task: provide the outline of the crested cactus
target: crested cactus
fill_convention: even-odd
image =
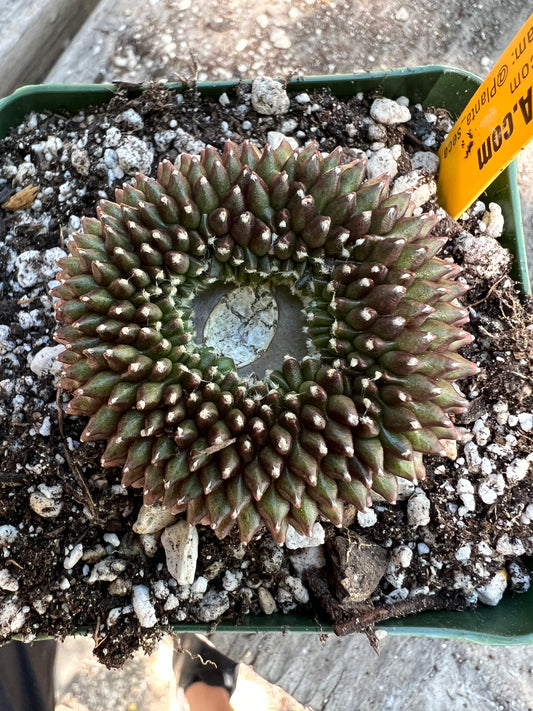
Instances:
[[[453,385],[456,380],[476,373],[476,367],[456,352],[472,338],[462,327],[469,318],[457,301],[467,287],[456,279],[461,268],[435,256],[445,240],[430,234],[436,218],[426,215],[411,217],[408,193],[389,196],[387,177],[364,181],[365,161],[343,162],[340,147],[324,157],[314,143],[297,153],[284,141],[277,149],[227,142],[221,154],[209,146],[200,157],[181,155],[176,164],[161,162],[156,180],[139,174],[133,186],[126,185],[116,193],[116,202],[100,201],[97,219],[83,219],[83,229],[68,245],[70,254],[60,261],[59,286],[53,290],[60,327],[55,338],[65,346],[60,387],[73,393],[66,411],[89,418],[81,439],[107,441],[101,464],[121,467],[123,484],[143,488],[145,504],[159,503],[177,513],[186,511],[190,523],[206,522],[223,538],[237,523],[242,541],[249,541],[263,523],[279,543],[283,543],[288,523],[307,535],[319,515],[340,526],[346,501],[363,511],[371,502],[371,490],[394,502],[398,476],[415,482],[425,476],[424,453],[444,455],[442,440],[458,437],[449,415],[465,410],[466,402]],[[299,359],[290,354],[262,379],[240,376],[233,360],[194,340],[192,322],[195,298],[212,283],[287,285],[300,299],[306,314],[308,355]]]

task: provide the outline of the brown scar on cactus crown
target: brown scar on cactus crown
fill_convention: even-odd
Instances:
[[[452,415],[466,410],[467,403],[453,383],[476,373],[476,366],[456,352],[473,338],[463,329],[469,314],[457,301],[468,287],[457,279],[461,267],[436,257],[446,238],[431,235],[436,216],[412,216],[409,194],[388,195],[388,176],[365,181],[365,160],[343,163],[341,147],[324,156],[313,142],[298,153],[285,140],[276,148],[226,142],[222,153],[208,146],[199,157],[182,154],[174,165],[166,159],[159,166],[156,180],[138,173],[134,183],[116,191],[116,202],[101,200],[96,219],[83,218],[81,231],[68,243],[69,255],[61,260],[56,289],[57,342],[65,345],[60,387],[73,393],[66,412],[89,418],[81,440],[107,440],[102,465],[121,467],[123,485],[143,488],[145,504],[159,503],[176,513],[186,512],[189,523],[207,523],[223,538],[236,526],[247,543],[264,523],[279,545],[284,541],[288,524],[307,536],[319,516],[341,526],[344,502],[366,511],[374,491],[393,503],[397,495],[397,476],[416,482],[425,476],[423,454],[446,455],[441,441],[458,438]],[[299,359],[290,354],[262,379],[240,377],[232,360],[195,341],[191,322],[195,298],[213,283],[240,286],[266,284],[287,287],[300,299],[306,314],[307,355]]]

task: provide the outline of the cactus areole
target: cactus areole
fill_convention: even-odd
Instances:
[[[278,544],[284,542],[288,524],[308,536],[318,516],[341,526],[345,502],[363,511],[370,505],[372,490],[394,503],[398,476],[414,482],[425,477],[423,454],[445,455],[443,441],[458,437],[449,415],[466,410],[466,401],[454,386],[455,380],[475,374],[476,366],[456,353],[472,336],[461,328],[469,316],[456,300],[465,292],[458,265],[435,257],[446,238],[430,235],[437,218],[429,215],[411,216],[409,194],[388,195],[388,177],[364,181],[365,160],[344,161],[341,147],[324,157],[313,143],[298,153],[285,141],[277,149],[227,142],[222,153],[209,146],[199,156],[181,155],[176,162],[162,161],[156,180],[140,174],[116,193],[116,202],[100,201],[97,219],[83,219],[81,232],[68,243],[69,255],[60,261],[59,285],[55,288],[58,343],[64,344],[60,387],[73,393],[66,410],[73,415],[90,417],[81,440],[107,440],[102,465],[122,467],[122,484],[143,488],[145,504],[159,503],[176,513],[185,512],[190,523],[207,523],[223,538],[237,524],[242,541],[249,541],[264,523]],[[240,365],[216,344],[216,325],[207,343],[195,330],[195,305],[209,289],[227,287],[267,294],[283,288],[300,301],[304,327],[294,327],[294,344],[271,370],[243,375]],[[273,336],[266,324],[266,348]]]

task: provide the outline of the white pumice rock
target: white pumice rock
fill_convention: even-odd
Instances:
[[[65,569],[70,570],[80,561],[83,555],[83,544],[78,542],[72,549],[69,554],[65,557],[63,565]]]
[[[504,227],[504,219],[501,207],[498,203],[491,202],[487,211],[482,219],[482,223],[486,226],[485,233],[488,237],[497,238],[501,237]]]
[[[277,612],[277,606],[275,601],[272,595],[268,589],[262,586],[257,589],[259,607],[264,614],[270,615]]]
[[[176,137],[173,142],[174,147],[183,153],[187,153],[191,155],[196,155],[200,153],[206,144],[201,140],[181,128],[176,128]]]
[[[500,602],[507,587],[508,579],[507,573],[503,568],[494,575],[492,579],[482,586],[478,587],[476,590],[479,600],[483,603],[490,606],[495,606]]]
[[[428,175],[433,176],[437,174],[439,167],[439,156],[431,151],[416,151],[411,157],[411,165],[414,170],[421,170]]]
[[[198,576],[191,586],[191,594],[196,595],[203,595],[207,591],[208,585],[208,580],[202,576]]]
[[[19,588],[19,582],[14,578],[12,574],[8,568],[0,569],[0,589],[10,592],[17,592]]]
[[[125,125],[129,130],[142,130],[144,126],[144,122],[140,114],[133,109],[130,108],[117,115],[116,119],[117,123],[121,123]]]
[[[110,595],[124,596],[130,594],[132,587],[131,581],[119,576],[114,580],[110,582],[108,590]]]
[[[373,120],[369,119],[367,128],[368,136],[371,141],[384,141],[387,137],[387,133],[386,129],[383,125],[379,123],[375,123]]]
[[[38,515],[44,518],[54,518],[59,515],[63,507],[63,501],[46,496],[42,491],[35,491],[30,494],[29,501],[30,508]]]
[[[119,575],[125,571],[127,566],[126,561],[110,557],[104,559],[97,562],[92,568],[87,583],[92,584],[98,582],[110,582],[115,580]]]
[[[499,401],[493,406],[493,410],[496,415],[496,419],[499,425],[504,425],[507,423],[508,415],[508,403],[503,401]]]
[[[301,548],[308,548],[318,546],[324,543],[325,537],[325,533],[324,529],[320,523],[316,522],[313,527],[312,533],[310,537],[304,536],[296,531],[291,525],[288,526],[285,543],[286,547],[291,550],[295,550]]]
[[[498,497],[498,493],[494,489],[488,482],[484,481],[478,485],[477,493],[484,504],[491,505],[496,501]]]
[[[67,256],[65,251],[58,247],[54,247],[43,251],[35,250],[28,250],[20,254],[16,259],[17,281],[22,288],[30,288],[41,282],[47,282],[51,280],[58,271],[57,260]]]
[[[152,585],[152,589],[154,594],[157,599],[162,600],[166,600],[170,592],[168,584],[163,580],[156,580]]]
[[[427,525],[430,520],[430,502],[425,492],[421,489],[417,489],[413,495],[409,499],[407,503],[407,513],[408,525],[414,528]]]
[[[110,545],[115,548],[119,546],[120,544],[120,539],[116,533],[105,533],[103,536],[103,540]]]
[[[243,576],[242,571],[234,571],[226,570],[222,580],[222,585],[225,590],[229,592],[233,592],[238,589]]]
[[[414,483],[402,478],[398,478],[398,483],[397,500],[402,501],[407,499],[413,494],[416,487]],[[370,510],[364,514],[358,511],[358,522],[363,526],[365,525],[359,521],[359,513],[361,513],[361,516],[367,516]],[[375,519],[374,524],[377,520],[377,516],[374,512]]]
[[[460,478],[457,483],[456,487],[457,493],[461,499],[467,511],[475,511],[475,503],[474,494],[475,490],[473,485],[468,479],[464,478]]]
[[[144,141],[137,137],[132,135],[128,135],[123,137],[120,144],[116,149],[117,156],[120,167],[127,175],[133,175],[139,171],[148,175],[154,158],[153,152]]]
[[[471,548],[472,550],[471,544],[467,543],[457,549],[454,556],[458,561],[465,561],[470,559],[471,555]]]
[[[170,593],[165,602],[164,607],[164,611],[170,611],[175,610],[180,607],[181,602],[179,598],[174,594]]]
[[[477,445],[482,447],[487,445],[491,438],[491,433],[490,428],[486,425],[485,420],[487,418],[481,418],[476,420],[472,428],[472,432],[473,432],[475,436],[475,440]]]
[[[10,327],[4,324],[0,324],[0,355],[10,352],[14,347],[14,343],[10,340],[11,332]],[[2,381],[3,384],[6,381]]]
[[[388,565],[392,568],[408,568],[411,564],[413,556],[413,550],[409,546],[405,545],[400,545],[391,551]]]
[[[21,606],[15,601],[9,598],[0,602],[0,634],[4,637],[9,637],[19,631],[24,626],[29,609]]]
[[[468,442],[464,445],[464,454],[466,461],[467,467],[470,472],[476,472],[480,471],[481,465],[481,456],[477,444],[472,441]]]
[[[284,584],[288,587],[292,594],[295,599],[302,604],[307,604],[310,598],[309,593],[307,589],[300,578],[294,576],[288,575],[285,579]]]
[[[366,512],[357,511],[357,521],[360,526],[364,528],[369,528],[373,526],[377,523],[377,514],[373,508],[369,508]]]
[[[505,474],[507,481],[510,485],[514,485],[525,478],[529,471],[532,464],[526,458],[516,458],[506,467]]]
[[[397,163],[391,150],[384,147],[370,154],[367,165],[367,175],[370,180],[384,174],[388,174],[392,177],[396,176],[398,169]]]
[[[530,432],[533,428],[533,413],[524,412],[518,414],[518,421],[521,428],[524,432]]]
[[[465,268],[473,274],[490,281],[498,279],[501,275],[506,273],[511,263],[511,257],[508,250],[500,245],[494,238],[483,235],[474,236],[468,233],[463,233],[457,241],[457,248],[463,256]]]
[[[268,115],[278,115],[283,114],[289,109],[290,103],[289,97],[285,89],[281,83],[269,77],[263,76],[257,76],[252,83],[251,96],[251,102],[254,110],[261,114]]]
[[[155,608],[150,599],[150,593],[148,587],[144,585],[134,585],[132,592],[132,599],[133,609],[140,623],[141,627],[148,628],[154,627],[157,623],[157,617]]]
[[[62,365],[56,358],[66,349],[63,345],[60,344],[55,346],[46,346],[39,350],[31,359],[29,366],[33,373],[35,373],[38,377],[42,377],[51,373],[56,374],[60,372]]]
[[[278,148],[281,143],[285,140],[290,144],[293,149],[298,149],[299,145],[298,141],[293,137],[287,136],[283,133],[278,131],[269,131],[267,134],[267,141],[273,149]]]
[[[153,558],[157,554],[158,548],[158,538],[156,534],[140,534],[140,541],[144,552],[148,557]]]
[[[305,570],[324,567],[326,564],[326,560],[324,550],[324,546],[317,546],[317,547],[302,549],[290,555],[290,561],[297,575],[301,577],[301,576]]]
[[[521,540],[515,539],[512,541],[507,533],[504,533],[498,540],[496,544],[496,550],[501,554],[507,556],[520,556],[525,554],[525,548]]]
[[[508,565],[508,571],[513,592],[524,593],[528,591],[531,585],[531,576],[526,568],[515,561],[511,561]]]
[[[70,159],[73,167],[79,174],[84,176],[88,176],[90,172],[91,166],[90,158],[87,150],[75,146],[71,152]]]
[[[123,613],[124,607],[113,607],[109,612],[107,618],[107,623],[108,627],[114,626],[118,621],[120,617]]]
[[[136,520],[132,527],[134,532],[138,534],[143,534],[156,533],[170,525],[176,521],[177,516],[171,513],[169,509],[163,509],[161,504],[155,504],[148,506],[143,504],[140,509]]]
[[[230,603],[228,594],[225,590],[220,592],[210,588],[198,606],[196,612],[198,619],[203,622],[213,622],[217,620],[228,610]]]
[[[170,129],[165,129],[167,130],[159,131],[154,133],[154,141],[156,146],[159,151],[166,151],[169,147],[177,135],[177,131]]]
[[[4,524],[0,526],[0,547],[7,547],[14,543],[19,534],[19,533],[16,527],[10,524]]]
[[[194,582],[198,555],[198,546],[199,542],[198,533],[196,527],[189,524],[185,520],[181,520],[175,524],[165,529],[161,537],[161,542],[165,551],[167,568],[169,572],[179,585],[189,585]]]
[[[411,118],[411,114],[409,108],[398,103],[390,99],[382,97],[374,100],[370,108],[370,116],[377,122],[386,125],[393,125],[408,122]]]

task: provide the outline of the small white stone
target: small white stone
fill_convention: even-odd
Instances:
[[[60,354],[65,351],[65,347],[62,345],[57,345],[55,346],[46,346],[39,350],[32,358],[29,364],[30,369],[39,377],[42,377],[51,373],[58,374],[63,366],[57,359]]]
[[[30,494],[29,503],[32,510],[40,516],[44,518],[54,518],[59,515],[63,507],[63,502],[49,497],[40,491],[35,491]]]
[[[288,549],[293,550],[301,548],[308,548],[318,546],[324,543],[325,537],[325,530],[319,522],[315,522],[312,532],[311,537],[304,536],[296,531],[291,525],[288,526],[285,543],[285,545]]]
[[[158,548],[158,539],[156,534],[140,534],[140,540],[143,550],[148,557],[152,558],[157,554]]]
[[[465,268],[472,273],[480,277],[491,281],[499,278],[508,271],[511,261],[511,257],[509,251],[498,243],[494,238],[483,235],[474,236],[467,233],[462,233],[457,241],[457,247],[462,254],[464,259]]]
[[[148,506],[143,504],[140,509],[136,520],[132,528],[135,533],[140,534],[156,533],[170,525],[176,521],[177,516],[171,513],[169,509],[163,509],[161,504],[155,504]]]
[[[19,533],[15,526],[8,524],[4,524],[0,526],[0,547],[7,547],[11,545],[16,539]]]
[[[408,525],[413,527],[426,526],[430,520],[430,502],[425,492],[421,489],[417,489],[413,495],[409,499],[407,503],[407,511]]]
[[[182,519],[172,526],[165,529],[161,537],[161,542],[165,551],[167,567],[169,572],[179,585],[189,585],[194,582],[198,555],[198,547],[199,541],[197,529]]]
[[[228,609],[230,604],[228,594],[226,591],[218,592],[213,589],[210,589],[199,604],[196,613],[199,620],[203,622],[213,622],[218,620]]]
[[[503,401],[499,401],[493,406],[493,410],[496,415],[496,419],[499,425],[504,425],[507,423],[508,415],[508,404]]]
[[[485,418],[479,418],[474,424],[472,428],[472,432],[474,433],[475,437],[476,444],[479,446],[486,446],[491,438],[491,432],[489,428],[485,422]]]
[[[114,581],[119,575],[125,571],[127,566],[126,561],[109,557],[97,562],[93,567],[87,582],[90,584],[101,581],[108,582]]]
[[[17,257],[15,265],[17,270],[17,281],[22,288],[30,288],[39,283],[51,281],[59,270],[57,260],[67,256],[65,251],[58,247],[54,247],[43,251],[37,250],[28,250],[22,253]]]
[[[520,539],[514,539],[514,542],[512,542],[508,534],[504,533],[498,540],[496,546],[496,550],[501,554],[507,556],[522,556],[525,552],[525,547]]]
[[[293,137],[287,136],[283,133],[279,131],[269,131],[267,134],[267,141],[273,149],[278,148],[281,143],[285,140],[290,144],[293,149],[298,149],[299,145],[297,140]]]
[[[406,545],[400,545],[391,551],[389,559],[389,566],[393,568],[408,568],[412,562],[413,554],[413,550]]]
[[[510,576],[512,589],[516,592],[521,593],[527,592],[529,590],[531,583],[531,578],[530,573],[515,561],[511,561],[508,566],[508,571]]]
[[[240,571],[234,572],[235,571],[226,570],[222,580],[222,585],[225,590],[229,592],[234,592],[238,588],[240,583],[242,579],[242,574]]]
[[[113,607],[109,612],[107,618],[107,624],[109,628],[115,625],[122,614],[124,608],[120,607]]]
[[[491,505],[497,500],[498,496],[497,492],[491,487],[489,483],[484,481],[479,484],[477,492],[484,504]]]
[[[428,546],[425,542],[421,542],[417,543],[417,551],[420,556],[425,555],[429,553],[430,552],[430,548]]]
[[[507,480],[510,485],[514,485],[525,478],[530,468],[530,462],[526,459],[516,458],[506,468],[505,475]]]
[[[206,145],[203,141],[195,137],[181,128],[176,128],[176,137],[173,142],[173,144],[179,151],[193,155],[199,154]]]
[[[166,581],[162,580],[158,580],[152,583],[152,589],[154,594],[157,599],[164,600],[168,597],[169,593],[169,587]]]
[[[142,118],[135,110],[130,108],[121,113],[116,117],[116,121],[120,123],[124,123],[130,130],[142,130],[144,126],[144,122]]]
[[[17,580],[13,577],[9,569],[5,568],[0,570],[0,588],[9,592],[17,592],[19,588],[19,584]]]
[[[518,413],[518,419],[521,429],[526,432],[530,432],[533,428],[533,414],[528,412]]]
[[[398,478],[398,483],[397,500],[402,501],[407,499],[413,494],[416,487],[414,483],[406,479],[402,478]],[[364,528],[364,524],[360,522],[358,516],[358,521]],[[366,514],[362,514],[362,516],[366,516]]]
[[[508,577],[506,571],[503,569],[498,571],[491,580],[484,585],[477,588],[477,593],[481,602],[487,605],[494,606],[498,604],[501,600],[504,592],[507,586]]]
[[[113,533],[105,533],[103,536],[103,540],[110,545],[116,548],[120,545],[120,540],[117,534]]]
[[[371,105],[370,112],[371,117],[376,121],[385,125],[394,125],[400,123],[405,123],[411,119],[411,114],[408,108],[399,104],[395,101],[385,98],[379,98],[374,100],[373,104]]]
[[[357,511],[357,521],[359,525],[363,528],[369,528],[373,526],[377,523],[377,514],[373,508],[369,508],[366,512]]]
[[[478,447],[472,440],[471,442],[467,442],[464,446],[464,453],[468,469],[471,472],[476,472],[480,470],[481,464],[481,458]]]
[[[132,600],[133,608],[141,626],[145,628],[153,628],[157,623],[157,617],[155,609],[151,601],[148,587],[144,585],[134,585],[132,593]]]
[[[439,168],[439,156],[431,151],[417,151],[412,155],[411,160],[412,168],[416,170],[421,170],[428,175],[435,176]]]
[[[257,592],[259,605],[261,609],[264,614],[269,615],[277,612],[277,606],[275,601],[272,595],[268,589],[262,586],[257,589]]]
[[[370,180],[384,174],[388,175],[392,178],[397,174],[398,170],[397,162],[394,158],[392,151],[388,148],[382,148],[370,156],[367,165],[367,175]]]
[[[191,586],[191,593],[194,595],[203,595],[207,591],[208,585],[208,581],[204,576],[198,576]]]
[[[482,220],[486,227],[485,232],[486,236],[497,239],[502,235],[504,227],[504,219],[500,205],[491,201],[488,210],[483,217]]]
[[[465,561],[470,559],[471,555],[471,544],[465,544],[456,550],[455,555],[456,560],[461,561]]]
[[[181,602],[177,596],[172,593],[170,593],[166,600],[164,607],[164,611],[170,611],[174,610],[180,606]]]
[[[116,149],[119,165],[124,172],[129,175],[133,175],[139,171],[148,175],[154,158],[153,153],[144,141],[136,136],[128,135],[123,137],[121,143]]]
[[[0,635],[8,638],[12,635],[20,630],[25,623],[27,614],[24,610],[27,608],[23,608],[17,603],[9,599],[0,604]]]
[[[69,554],[65,557],[63,565],[66,570],[71,570],[82,557],[83,555],[83,544],[78,542],[72,549]]]
[[[286,577],[284,582],[291,592],[296,600],[302,604],[306,604],[309,600],[309,593],[307,589],[304,585],[301,579],[290,575]]]
[[[376,123],[370,119],[369,119],[367,131],[368,131],[368,138],[372,141],[384,141],[387,137],[387,130],[382,124]],[[354,137],[357,131],[355,125],[351,124]]]
[[[89,176],[91,166],[89,154],[85,149],[74,147],[71,152],[71,156],[70,156],[72,165],[79,174],[83,176]]]
[[[277,115],[285,113],[289,109],[290,101],[287,92],[281,83],[269,77],[263,76],[259,76],[252,82],[251,101],[254,110],[261,114],[268,115]]]

